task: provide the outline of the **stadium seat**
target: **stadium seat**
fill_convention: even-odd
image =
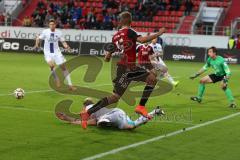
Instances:
[[[178,11],[171,11],[169,10],[171,6],[169,3],[171,1],[167,0],[166,0],[167,6],[165,11],[160,11],[160,10],[152,17],[152,22],[144,22],[144,23],[140,21],[138,22],[136,21],[132,23],[132,26],[136,27],[142,31],[143,31],[145,27],[147,31],[164,26],[163,23],[166,24],[167,28],[171,28],[173,31],[176,27],[176,23],[179,23],[181,18],[182,20],[185,16],[184,15],[185,8],[186,9],[184,4],[181,4],[181,5]],[[103,13],[104,15],[103,8],[103,0],[88,0],[84,1],[74,1],[74,6],[82,8],[86,7],[88,12],[84,15],[85,17],[92,7],[95,11],[94,13],[98,20],[103,18]],[[208,6],[215,7],[222,7],[226,8],[230,6],[231,2],[231,0],[204,0],[205,1],[206,1]],[[127,3],[130,9],[131,10],[135,8],[136,4],[140,3],[139,2],[138,0],[120,0],[116,2],[118,2]],[[61,6],[71,1],[69,0],[64,1],[60,0],[48,0],[48,1]],[[203,0],[194,0],[193,3],[194,3],[193,12],[197,12],[201,3]],[[117,8],[109,8],[108,7],[107,12],[111,13],[116,14],[119,12]],[[53,13],[52,9],[46,4],[47,9],[49,13]],[[185,20],[187,21],[191,21],[195,18],[194,17],[190,17],[189,19],[188,15]],[[82,22],[84,20],[80,19],[79,18],[78,22]],[[68,26],[63,26],[66,27],[70,27]],[[118,23],[113,23],[116,24]]]
[[[153,18],[153,22],[154,20],[155,22],[159,21],[159,17],[158,16],[154,16]]]
[[[182,11],[178,11],[177,14],[178,17],[182,17],[183,16],[183,12]]]

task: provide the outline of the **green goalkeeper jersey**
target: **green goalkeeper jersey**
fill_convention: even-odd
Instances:
[[[223,75],[230,76],[231,74],[231,72],[228,66],[223,57],[219,56],[217,56],[216,59],[211,59],[213,58],[209,57],[206,63],[203,68],[205,71],[210,67],[212,67],[214,70],[216,75],[219,76],[225,76]]]

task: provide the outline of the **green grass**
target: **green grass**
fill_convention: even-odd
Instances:
[[[140,127],[133,131],[121,131],[113,129],[102,129],[94,127],[90,127],[86,130],[82,130],[80,126],[76,126],[63,123],[55,118],[54,111],[55,105],[62,100],[66,99],[70,99],[74,101],[71,110],[77,113],[82,102],[85,97],[80,95],[66,95],[55,92],[46,92],[26,94],[25,98],[21,100],[16,100],[13,96],[5,95],[13,92],[13,90],[19,87],[23,88],[26,92],[30,91],[45,90],[51,89],[48,84],[49,70],[43,58],[43,55],[0,53],[0,66],[1,70],[0,87],[0,160],[77,160],[120,147],[168,133],[197,124],[222,117],[240,111],[236,109],[227,108],[228,104],[224,93],[220,88],[219,84],[211,85],[207,86],[206,93],[202,104],[197,104],[190,101],[189,97],[196,94],[198,85],[198,80],[189,80],[188,76],[198,70],[203,64],[199,63],[167,62],[171,74],[177,77],[181,83],[175,90],[162,96],[151,98],[148,103],[149,111],[156,105],[162,105],[168,116]],[[131,159],[141,160],[142,159],[178,160],[185,159],[199,160],[204,159],[232,160],[239,159],[240,140],[239,135],[240,128],[239,123],[240,118],[236,117],[227,120],[158,141],[114,154],[102,158],[103,160],[108,159],[120,160]],[[87,85],[100,90],[111,92],[113,87],[110,85],[99,86],[99,84],[111,84],[110,71],[110,64],[105,62],[103,68],[95,83],[87,83],[83,82],[83,77],[86,67],[80,67],[71,74],[74,84],[83,86]],[[240,77],[239,71],[240,67],[236,65],[231,66],[233,75],[230,81],[230,86],[238,104],[240,95],[238,86]],[[123,109],[129,114],[133,114],[134,106],[130,106],[121,100],[117,106]],[[81,57],[85,60],[91,61],[91,57]],[[70,59],[75,57],[66,57]]]

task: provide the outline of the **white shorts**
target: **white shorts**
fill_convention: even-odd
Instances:
[[[166,73],[167,71],[167,67],[165,63],[164,62],[161,57],[157,57],[159,58],[155,58],[157,59],[153,61],[152,64],[155,70],[154,72],[156,73],[158,78],[162,76],[162,74]]]
[[[166,67],[166,65],[164,61],[163,61],[161,57],[159,57],[159,62],[160,66],[162,66]]]
[[[48,63],[50,62],[54,62],[56,65],[60,65],[66,62],[66,60],[62,54],[63,53],[53,53],[49,54],[44,54],[45,61]]]

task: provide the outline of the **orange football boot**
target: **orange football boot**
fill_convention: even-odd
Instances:
[[[153,118],[148,114],[147,108],[146,110],[145,106],[138,105],[135,109],[135,112],[142,115],[143,116],[149,119]]]
[[[87,111],[83,111],[80,113],[81,121],[81,125],[83,129],[86,129],[88,124],[87,123],[90,116]]]

